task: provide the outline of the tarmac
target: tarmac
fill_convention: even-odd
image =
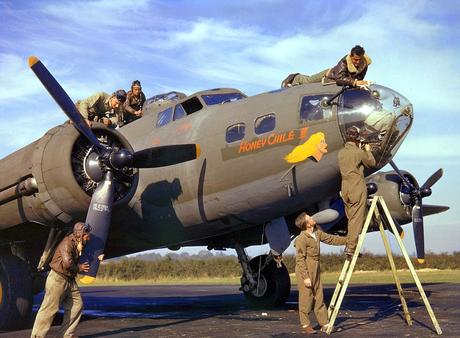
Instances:
[[[176,286],[127,286],[85,287],[81,289],[85,307],[84,314],[76,332],[79,337],[283,337],[297,337],[306,336],[299,324],[297,308],[298,293],[294,286],[286,305],[276,309],[256,309],[249,307],[237,285],[224,285]],[[405,322],[401,304],[394,284],[370,285],[356,285],[349,286],[336,323],[334,337],[434,337],[438,336],[415,284],[402,284],[413,323],[410,327]],[[444,283],[423,284],[423,286],[438,322],[443,332],[443,337],[460,337],[460,284]],[[0,337],[30,337],[31,329],[12,332],[0,332]],[[48,336],[53,337],[62,318],[62,313],[58,313]],[[328,304],[336,285],[325,285],[326,304]],[[43,295],[41,294],[34,298],[34,317],[41,303]],[[318,332],[318,336],[327,334]]]

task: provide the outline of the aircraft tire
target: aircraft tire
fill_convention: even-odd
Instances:
[[[258,279],[260,284],[259,286],[259,290],[247,291],[243,291],[245,297],[249,302],[251,306],[260,307],[274,307],[283,305],[289,297],[291,285],[288,271],[283,262],[281,268],[277,267],[275,262],[272,260],[261,272],[260,276]],[[268,255],[262,255],[253,258],[250,262],[251,269],[255,272],[259,272],[259,264],[263,265]]]
[[[28,264],[19,258],[8,253],[7,255],[0,255],[0,330],[6,330],[21,329],[26,327],[30,324],[33,300],[32,293],[32,278]]]

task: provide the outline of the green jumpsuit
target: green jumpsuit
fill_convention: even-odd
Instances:
[[[299,74],[295,76],[292,82],[292,86],[300,85],[308,83],[312,83],[321,82],[323,78],[327,73],[329,70],[329,68],[318,73],[311,75],[307,75]]]
[[[113,127],[117,125],[122,110],[120,107],[116,109],[111,109],[109,102],[111,95],[104,92],[98,92],[89,97],[85,99],[80,100],[76,102],[76,108],[85,119],[92,121],[101,122],[104,117],[108,118],[112,123]]]
[[[299,296],[299,312],[300,322],[302,326],[306,326],[310,325],[309,315],[313,310],[316,316],[319,325],[323,326],[328,323],[327,310],[324,302],[323,289],[320,277],[320,241],[332,245],[345,245],[347,238],[328,234],[320,230],[314,231],[315,238],[304,230],[300,234],[295,241],[296,255],[296,265],[295,270],[297,281]],[[312,284],[312,288],[307,288],[304,283],[306,278],[310,278]]]
[[[367,202],[367,189],[364,178],[364,166],[369,167],[375,166],[375,159],[371,152],[360,149],[354,142],[347,142],[344,147],[338,153],[338,158],[339,166],[342,178],[341,192],[345,207],[345,212],[348,219],[347,251],[354,252],[356,247],[359,235],[364,224],[364,220]]]

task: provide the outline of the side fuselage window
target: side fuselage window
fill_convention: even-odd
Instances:
[[[324,107],[321,106],[321,100],[328,99],[328,96],[322,95],[314,95],[308,96],[303,97],[300,110],[300,119],[302,120],[313,121],[325,119],[332,117],[332,112],[331,105]]]
[[[275,129],[276,123],[276,118],[274,113],[269,114],[258,117],[255,121],[254,128],[256,134],[261,134],[269,132]]]
[[[172,121],[173,111],[173,107],[170,107],[165,110],[158,113],[158,117],[156,126],[159,127],[161,127],[167,124]]]
[[[238,123],[228,127],[226,131],[226,142],[229,143],[233,142],[238,141],[244,138],[245,134],[245,124],[243,123]]]

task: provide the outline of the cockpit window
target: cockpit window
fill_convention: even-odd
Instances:
[[[320,95],[313,95],[311,96],[307,96],[303,97],[300,110],[300,116],[301,120],[313,121],[325,119],[332,117],[332,111],[331,104],[323,107],[320,102],[329,98],[328,96]]]
[[[157,127],[161,127],[167,124],[172,121],[172,119],[173,107],[170,107],[165,110],[158,113],[157,123],[156,125]]]
[[[178,104],[175,109],[174,114],[174,120],[177,120],[182,118],[186,116],[187,115],[184,109],[181,104]]]
[[[255,121],[255,129],[254,129],[256,134],[261,134],[269,132],[273,130],[274,130],[276,124],[276,120],[274,112],[269,114],[258,117]]]
[[[228,127],[226,131],[226,142],[229,143],[233,142],[238,141],[244,138],[245,134],[245,124],[241,122]]]
[[[202,95],[202,98],[207,105],[213,105],[236,101],[241,99],[245,97],[240,93],[224,93],[222,94],[212,94]]]
[[[347,90],[342,94],[339,100],[338,115],[338,119],[343,137],[347,129],[352,126],[357,126],[360,130],[361,141],[371,144],[374,151],[378,165],[384,165],[387,161],[398,149],[412,122],[413,116],[413,109],[411,103],[402,95],[388,88],[377,85],[373,85],[367,90],[358,88]]]
[[[187,115],[189,115],[198,111],[202,109],[204,107],[203,106],[198,97],[193,97],[181,103],[182,106],[185,111],[186,111]]]

